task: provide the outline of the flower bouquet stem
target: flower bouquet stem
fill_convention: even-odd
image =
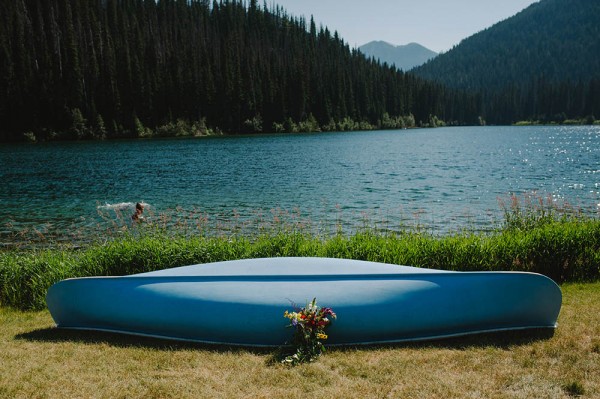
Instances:
[[[323,342],[329,337],[325,333],[325,328],[330,325],[332,320],[336,318],[336,314],[330,308],[318,306],[315,298],[304,307],[294,312],[285,312],[283,316],[290,320],[289,326],[295,329],[292,343],[295,347],[295,353],[284,358],[282,362],[293,365],[315,361],[325,350]]]

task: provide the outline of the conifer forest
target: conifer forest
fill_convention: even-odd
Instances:
[[[347,44],[337,33],[304,18],[288,15],[281,7],[236,0],[44,0],[13,0],[5,2],[0,17],[0,141],[20,140],[28,135],[42,140],[59,139],[106,138],[190,134],[198,135],[214,132],[229,134],[433,126],[444,123],[466,125],[482,123],[482,119],[505,121],[514,119],[516,110],[504,103],[506,96],[485,96],[500,105],[483,104],[481,93],[430,81],[367,57]]]

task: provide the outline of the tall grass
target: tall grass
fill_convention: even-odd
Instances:
[[[520,197],[514,194],[512,194],[507,201],[501,198],[498,199],[504,218],[503,228],[510,230],[527,230],[559,221],[572,221],[585,220],[590,217],[590,212],[585,212],[580,208],[573,206],[567,200],[558,201],[549,195],[545,197],[534,193]]]
[[[58,249],[33,250],[22,253],[13,251],[0,253],[0,304],[26,309],[42,309],[45,305],[45,294],[50,285],[64,278],[99,275],[125,275],[185,265],[235,259],[289,256],[332,257],[364,260],[450,270],[497,270],[530,271],[544,274],[559,282],[596,280],[600,278],[600,220],[550,223],[525,231],[504,230],[494,234],[459,234],[441,237],[421,233],[383,234],[366,231],[347,236],[339,234],[326,238],[295,232],[285,232],[255,237],[170,237],[158,234],[139,236],[129,235],[118,240],[80,250]]]
[[[119,233],[104,243],[99,242],[77,249],[70,247],[15,249],[0,252],[0,305],[26,309],[41,309],[45,307],[45,294],[52,284],[64,278],[103,275],[125,275],[186,265],[247,258],[295,256],[346,258],[458,271],[491,271],[495,270],[528,271],[544,274],[560,283],[574,281],[592,281],[600,279],[600,220],[572,212],[559,211],[547,202],[527,202],[523,205],[511,198],[511,205],[505,209],[505,224],[491,233],[462,232],[439,236],[417,229],[393,233],[372,229],[367,226],[355,233],[345,234],[340,230],[333,234],[321,235],[305,230],[300,223],[282,223],[257,230],[256,235],[240,234],[240,229],[230,228],[222,235],[192,234],[188,224],[179,229],[149,226]]]

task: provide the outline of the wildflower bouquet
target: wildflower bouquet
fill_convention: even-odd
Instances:
[[[325,349],[322,341],[326,340],[329,337],[325,333],[325,329],[337,315],[330,308],[317,306],[316,297],[312,302],[294,312],[285,311],[284,316],[290,320],[289,327],[295,328],[294,334],[292,343],[296,346],[296,352],[292,355],[285,357],[282,363],[295,364],[314,361],[320,356]]]

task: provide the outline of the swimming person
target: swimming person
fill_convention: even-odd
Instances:
[[[133,221],[141,221],[145,218],[143,216],[144,208],[143,204],[139,202],[137,202],[135,206],[135,212],[131,217]]]

